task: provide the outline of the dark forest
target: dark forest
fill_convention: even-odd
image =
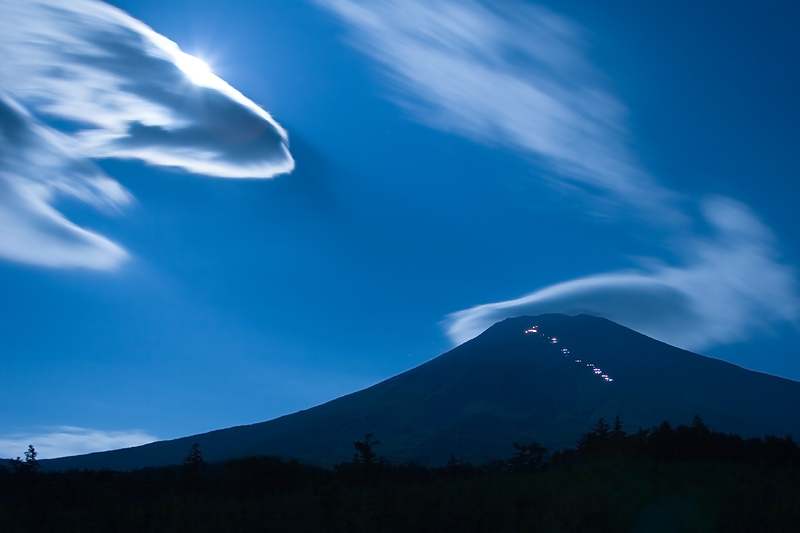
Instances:
[[[712,431],[697,416],[692,424],[673,427],[665,422],[655,428],[626,432],[619,418],[610,423],[601,419],[572,448],[551,453],[536,442],[509,443],[509,455],[478,466],[452,457],[446,465],[434,468],[411,464],[395,464],[380,455],[380,439],[369,434],[354,442],[354,460],[326,469],[268,456],[242,458],[216,464],[204,462],[200,446],[192,446],[183,465],[133,470],[41,472],[34,447],[0,470],[0,531],[306,531],[310,532],[439,531],[796,531],[800,520],[800,449],[791,437],[744,438]]]

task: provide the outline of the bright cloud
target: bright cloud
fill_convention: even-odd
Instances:
[[[540,6],[518,3],[485,4],[472,0],[412,0],[377,2],[358,0],[317,0],[357,29],[359,48],[381,63],[396,89],[395,99],[412,111],[414,117],[424,123],[490,145],[507,145],[537,159],[549,172],[553,185],[592,193],[594,198],[632,207],[649,219],[660,218],[671,220],[682,218],[671,202],[678,195],[663,188],[637,166],[626,141],[626,109],[600,86],[598,73],[583,56],[584,38],[582,29],[570,21]]]
[[[445,322],[447,333],[454,343],[461,343],[479,334],[497,321],[514,316],[555,312],[570,314],[586,313],[603,316],[660,340],[682,348],[696,350],[745,339],[756,329],[778,321],[796,321],[800,316],[800,307],[794,271],[776,261],[776,253],[770,245],[772,238],[768,229],[755,218],[745,206],[726,198],[711,198],[704,203],[704,214],[713,231],[709,237],[692,239],[683,251],[684,264],[679,266],[657,265],[646,270],[595,275],[554,285],[513,300],[482,305],[451,314]]]
[[[111,269],[127,256],[120,246],[69,222],[51,206],[58,197],[66,196],[99,207],[119,208],[131,199],[124,189],[88,162],[90,158],[135,158],[151,164],[179,168],[194,173],[227,178],[267,178],[293,170],[294,163],[289,152],[286,133],[269,114],[211,72],[202,62],[180,50],[177,45],[114,7],[94,0],[4,0],[0,5],[0,118],[0,187],[5,191],[0,204],[0,219],[4,224],[4,235],[0,236],[0,258],[47,266]],[[61,133],[54,130],[53,124],[63,125]]]
[[[39,265],[102,268],[112,268],[128,256],[118,245],[101,236],[76,226],[50,205],[56,196],[67,196],[103,209],[116,209],[131,201],[128,193],[116,182],[108,178],[96,167],[84,159],[72,155],[69,148],[74,144],[65,136],[41,124],[7,95],[0,92],[0,220],[3,230],[0,234],[0,257]]]
[[[39,433],[14,434],[0,437],[0,457],[7,458],[21,457],[29,445],[33,445],[38,454],[38,459],[48,459],[137,446],[156,441],[156,437],[139,430],[125,431],[104,431],[77,427],[63,426]]]
[[[550,171],[549,183],[613,205],[631,207],[640,218],[659,221],[670,236],[667,252],[678,258],[677,265],[657,264],[635,271],[593,275],[544,288],[518,299],[481,305],[451,314],[445,323],[448,334],[455,344],[472,338],[497,321],[512,316],[550,312],[576,313],[585,312],[607,317],[675,345],[693,349],[739,340],[751,334],[752,326],[799,319],[800,305],[793,271],[779,262],[770,231],[744,206],[730,199],[712,198],[702,203],[703,221],[713,229],[710,237],[692,233],[683,206],[692,205],[692,200],[663,186],[637,163],[629,140],[625,107],[603,88],[600,76],[585,57],[584,32],[579,26],[543,7],[521,2],[491,3],[474,0],[414,0],[371,2],[364,0],[316,0],[354,28],[357,46],[379,63],[397,91],[393,97],[423,123],[488,144],[510,146]]]

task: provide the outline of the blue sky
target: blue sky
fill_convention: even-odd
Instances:
[[[117,1],[109,5],[91,1],[11,0],[0,6],[0,219],[0,278],[3,372],[0,376],[0,456],[17,456],[32,442],[44,457],[129,445],[275,418],[359,389],[429,360],[506,316],[542,312],[597,313],[678,346],[769,373],[800,380],[798,170],[800,166],[798,6],[789,1],[760,7],[749,2],[651,5],[620,0],[601,6],[578,0],[550,4],[533,2],[297,0]]]

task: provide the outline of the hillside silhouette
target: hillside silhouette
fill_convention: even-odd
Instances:
[[[194,442],[199,443],[208,462],[260,455],[270,455],[327,467],[351,459],[353,438],[370,433],[381,437],[381,453],[395,462],[443,465],[453,458],[475,464],[506,455],[511,442],[536,441],[552,451],[572,446],[599,418],[624,420],[628,428],[650,428],[666,420],[674,425],[691,423],[696,414],[717,430],[747,437],[800,435],[800,423],[792,408],[800,403],[800,383],[746,369],[670,346],[600,317],[550,314],[504,320],[471,340],[422,365],[373,386],[313,408],[272,420],[121,450],[41,461],[43,469],[109,468],[122,470],[181,463]]]

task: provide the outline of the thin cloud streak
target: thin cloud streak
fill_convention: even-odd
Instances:
[[[0,437],[0,457],[9,458],[14,458],[22,455],[29,445],[33,445],[38,454],[38,459],[49,459],[131,447],[143,445],[159,439],[141,430],[119,431],[103,431],[94,429],[66,426],[59,426],[41,433],[26,433],[14,434]]]
[[[714,232],[709,237],[693,239],[683,252],[684,265],[679,266],[655,265],[646,270],[595,275],[550,286],[517,299],[478,306],[451,314],[443,324],[453,344],[460,344],[479,334],[497,321],[513,316],[557,312],[573,315],[583,313],[603,316],[667,343],[690,350],[701,350],[714,345],[732,343],[750,337],[754,330],[767,327],[776,322],[797,322],[800,317],[800,308],[794,270],[776,261],[776,252],[770,245],[773,239],[769,231],[744,205],[726,198],[714,197],[704,203],[704,216]]]
[[[131,200],[125,190],[87,161],[91,158],[139,159],[149,164],[178,168],[194,173],[223,178],[268,178],[291,171],[295,165],[288,149],[287,134],[268,113],[211,72],[200,68],[199,62],[179,49],[177,45],[118,9],[95,0],[4,0],[0,5],[0,107],[0,126],[6,146],[0,153],[0,185],[8,194],[0,203],[0,218],[4,220],[5,235],[0,238],[0,257],[44,266],[112,269],[128,256],[119,245],[72,224],[51,206],[58,196],[67,196],[97,207],[118,209]]]

